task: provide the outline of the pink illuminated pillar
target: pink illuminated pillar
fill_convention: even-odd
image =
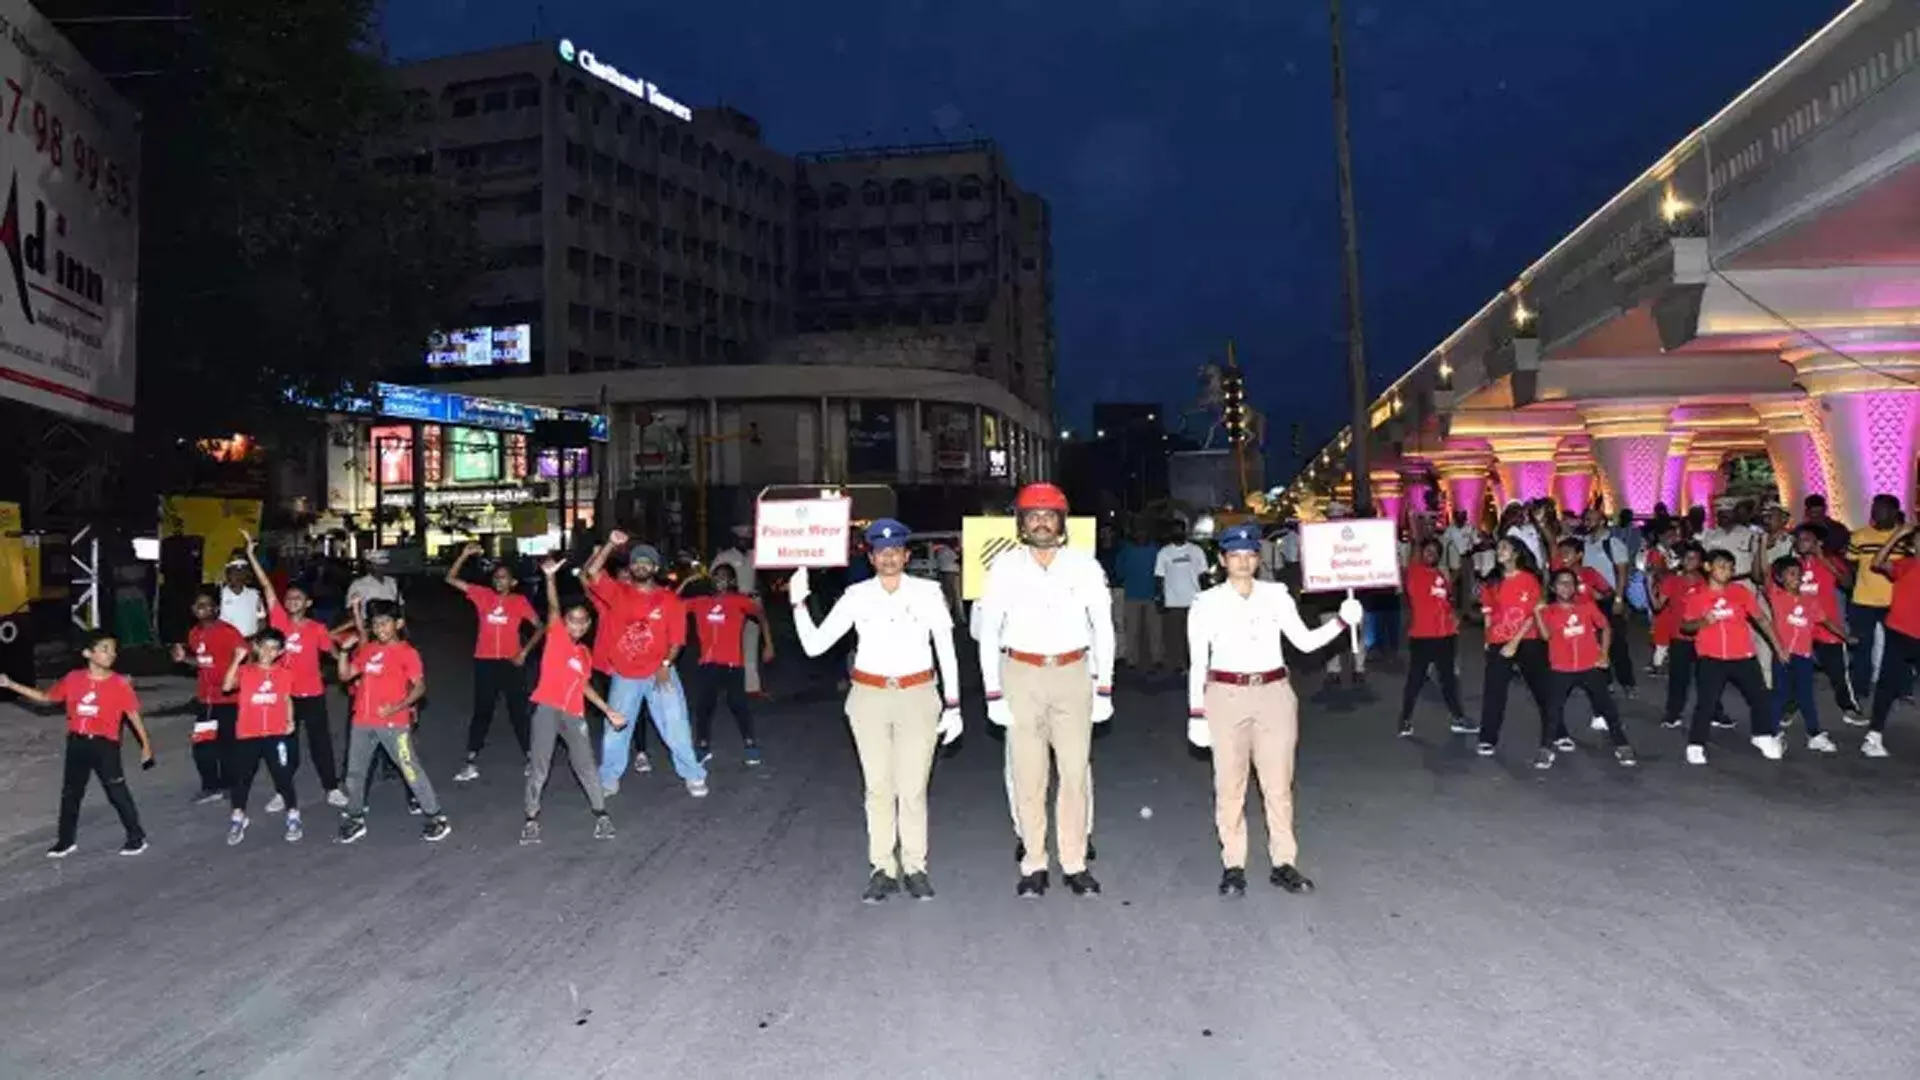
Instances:
[[[1920,392],[1909,390],[1880,390],[1822,395],[1823,424],[1831,440],[1836,484],[1846,504],[1832,507],[1837,517],[1844,509],[1844,522],[1868,521],[1871,499],[1878,494],[1892,494],[1908,509],[1913,508],[1916,471],[1916,430],[1920,430]]]
[[[1477,523],[1483,513],[1488,489],[1488,482],[1484,468],[1460,468],[1448,467],[1443,469],[1441,476],[1446,488],[1450,505],[1448,511],[1464,511],[1470,523]]]
[[[1553,477],[1553,464],[1551,460],[1505,462],[1498,465],[1509,499],[1527,502],[1545,497],[1549,494]]]
[[[1573,515],[1583,513],[1592,501],[1593,474],[1587,472],[1562,472],[1555,475],[1556,498],[1563,514]]]
[[[1666,460],[1661,484],[1659,501],[1665,503],[1671,513],[1678,514],[1683,511],[1682,498],[1686,465],[1685,454],[1669,456]]]
[[[1702,467],[1697,457],[1689,461],[1685,479],[1686,509],[1699,506],[1712,510],[1712,501],[1724,488],[1724,473],[1717,463],[1710,467]]]
[[[1600,474],[1610,501],[1609,509],[1629,508],[1636,516],[1650,516],[1655,504],[1662,500],[1662,485],[1667,456],[1672,452],[1667,409],[1658,404],[1594,406],[1581,411],[1591,438],[1591,456]]]

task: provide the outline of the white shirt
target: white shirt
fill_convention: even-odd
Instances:
[[[1164,546],[1156,555],[1155,576],[1162,579],[1164,601],[1168,608],[1185,608],[1190,606],[1200,591],[1202,578],[1207,570],[1207,557],[1203,550],[1189,541]]]
[[[744,595],[753,596],[757,595],[756,569],[752,553],[735,548],[729,548],[716,555],[712,562],[712,567],[729,566],[734,569],[737,588]]]
[[[220,589],[220,619],[232,625],[245,636],[250,638],[258,632],[266,613],[261,593],[252,587],[244,587],[236,593],[224,583]]]
[[[1114,651],[1112,599],[1102,568],[1091,554],[1067,548],[1055,548],[1051,564],[1043,568],[1024,544],[996,558],[988,572],[984,591],[975,608],[976,634],[983,680],[987,694],[1000,693],[1003,648],[1051,657],[1090,648],[1092,672],[1096,686],[1111,686]]]
[[[379,600],[398,602],[399,594],[397,580],[389,576],[377,578],[371,575],[363,575],[350,583],[345,598],[350,609],[360,602]]]
[[[1230,581],[1203,591],[1192,606],[1187,623],[1190,661],[1189,682],[1189,709],[1202,710],[1208,670],[1247,674],[1265,673],[1286,666],[1281,640],[1283,635],[1298,650],[1309,652],[1322,648],[1346,631],[1345,625],[1334,619],[1311,629],[1305,625],[1286,586],[1276,583],[1252,581],[1252,591],[1242,597]]]
[[[1710,529],[1700,533],[1699,542],[1709,555],[1716,549],[1724,549],[1733,555],[1735,563],[1734,572],[1736,578],[1750,576],[1753,571],[1755,558],[1762,538],[1747,527],[1738,524],[1726,529]]]
[[[795,626],[803,648],[809,656],[821,656],[852,628],[858,635],[853,667],[862,672],[883,677],[912,676],[937,667],[946,701],[957,701],[960,687],[953,638],[953,620],[943,592],[936,582],[903,575],[891,593],[877,576],[847,587],[818,627],[804,604],[794,607]]]
[[[1465,525],[1449,526],[1442,535],[1442,566],[1449,571],[1457,571],[1466,561],[1469,554],[1476,543],[1477,531]]]
[[[1524,544],[1529,550],[1535,561],[1536,565],[1543,566],[1547,564],[1541,537],[1537,527],[1529,522],[1514,526],[1507,530],[1506,537]]]

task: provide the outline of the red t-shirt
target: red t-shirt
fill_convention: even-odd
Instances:
[[[69,733],[118,742],[123,721],[127,715],[139,712],[140,707],[131,682],[124,675],[112,674],[103,679],[94,679],[86,668],[69,671],[46,695],[51,702],[65,703]]]
[[[539,626],[539,619],[527,598],[519,593],[502,594],[492,588],[467,585],[463,587],[465,595],[474,608],[479,621],[474,658],[490,660],[512,659],[521,649],[520,625]]]
[[[1614,590],[1613,583],[1597,570],[1589,566],[1582,566],[1576,573],[1578,595],[1598,602],[1610,599]]]
[[[1801,559],[1802,573],[1800,589],[1802,597],[1810,602],[1808,609],[1814,620],[1812,640],[1816,644],[1837,644],[1843,640],[1825,625],[1827,618],[1839,623],[1841,617],[1838,604],[1838,580],[1833,570],[1819,557],[1805,557]]]
[[[1601,657],[1596,628],[1607,621],[1597,606],[1587,599],[1577,599],[1571,604],[1550,603],[1540,613],[1546,626],[1550,666],[1557,672],[1579,672],[1593,669],[1600,663]]]
[[[406,729],[412,723],[413,709],[402,709],[383,719],[378,712],[384,705],[396,705],[405,700],[411,683],[424,679],[424,669],[418,653],[409,643],[396,641],[391,644],[370,643],[356,649],[350,662],[350,670],[359,675],[353,694],[352,725],[362,727]]]
[[[334,647],[332,636],[324,625],[310,618],[293,619],[277,601],[269,609],[269,625],[281,632],[286,640],[281,666],[286,669],[290,682],[292,697],[303,698],[320,696],[324,691],[320,665],[322,656],[331,654]]]
[[[744,630],[747,619],[759,613],[761,606],[750,598],[735,591],[696,598],[689,604],[693,612],[700,645],[700,663],[735,668],[744,667]]]
[[[235,738],[270,738],[291,734],[293,729],[290,708],[294,678],[288,665],[277,663],[267,670],[250,661],[242,665],[238,674],[238,713]]]
[[[223,621],[216,620],[210,623],[197,624],[189,630],[187,644],[187,661],[196,667],[196,699],[207,704],[233,704],[238,695],[224,691],[222,684],[236,652],[246,647],[246,640],[237,628]]]
[[[1537,638],[1538,630],[1534,622],[1534,613],[1541,600],[1540,581],[1531,573],[1516,570],[1482,593],[1487,629],[1486,640],[1489,645],[1504,644],[1517,638],[1523,640]]]
[[[588,583],[588,591],[602,614],[598,637],[604,640],[606,670],[622,678],[646,678],[657,674],[672,649],[683,646],[686,636],[686,609],[674,591],[657,585],[647,589],[622,583],[605,574]]]
[[[1893,593],[1886,620],[1886,627],[1909,637],[1920,638],[1920,578],[1913,577],[1913,569],[1920,559],[1900,559],[1889,564],[1887,575],[1893,582]]]
[[[571,639],[563,622],[556,618],[550,623],[542,648],[538,680],[531,697],[532,703],[556,708],[568,716],[583,716],[585,712],[585,687],[592,670],[592,650],[586,645]]]
[[[1767,589],[1776,635],[1788,656],[1811,656],[1815,627],[1819,617],[1820,601],[1799,591],[1789,591],[1777,585],[1772,585]]]
[[[1719,589],[1704,585],[1684,597],[1682,619],[1687,622],[1705,620],[1714,615],[1696,634],[1696,647],[1701,657],[1728,661],[1752,658],[1755,654],[1749,620],[1758,613],[1757,599],[1754,593],[1743,587],[1732,585]]]
[[[1408,568],[1405,579],[1405,593],[1410,611],[1409,637],[1416,639],[1434,639],[1452,637],[1457,633],[1457,625],[1449,582],[1446,575],[1435,567],[1418,564]]]

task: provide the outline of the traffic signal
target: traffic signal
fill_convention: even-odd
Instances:
[[[1222,420],[1230,442],[1236,445],[1243,443],[1247,437],[1247,416],[1244,392],[1244,377],[1239,367],[1228,367],[1222,374]]]

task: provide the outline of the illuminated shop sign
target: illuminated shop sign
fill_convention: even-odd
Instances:
[[[507,326],[485,326],[466,328],[444,333],[437,332],[430,337],[426,363],[431,368],[454,367],[481,367],[497,365],[526,365],[531,363],[531,324],[518,324]]]
[[[664,94],[656,84],[628,75],[611,65],[600,61],[592,51],[578,48],[569,40],[563,39],[558,46],[559,54],[563,62],[577,66],[597,78],[619,88],[669,114],[689,123],[693,117],[691,108]]]
[[[289,392],[288,399],[296,403],[337,413],[364,415],[498,431],[531,433],[537,420],[556,419],[587,421],[592,441],[607,442],[608,432],[606,416],[381,382],[374,384],[374,398],[346,397],[330,401],[312,400]]]

